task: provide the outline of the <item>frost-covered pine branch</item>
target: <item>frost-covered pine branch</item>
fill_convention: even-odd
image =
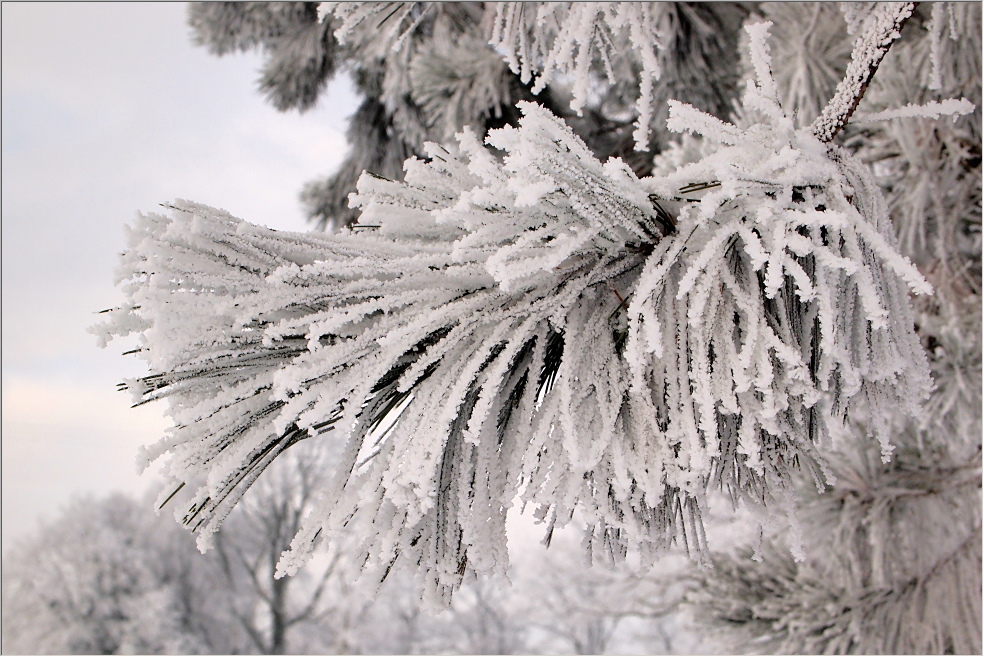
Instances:
[[[306,184],[300,199],[310,219],[325,230],[351,224],[357,217],[346,202],[363,170],[396,179],[402,178],[402,164],[410,155],[422,155],[425,140],[446,141],[468,124],[482,132],[517,119],[515,101],[531,96],[509,71],[503,59],[488,46],[482,6],[474,3],[323,3],[320,11],[318,3],[218,2],[188,7],[195,42],[220,55],[239,50],[259,50],[265,55],[260,87],[279,111],[312,109],[335,74],[340,71],[350,72],[361,104],[349,121],[347,136],[351,149],[333,176]]]
[[[188,9],[196,40],[217,55],[235,50],[260,49],[266,58],[261,86],[279,110],[312,108],[335,71],[351,71],[362,104],[348,123],[349,153],[333,176],[307,183],[300,199],[310,219],[320,228],[332,230],[357,220],[345,200],[364,169],[391,179],[402,179],[402,162],[411,155],[422,156],[424,141],[446,142],[467,125],[480,133],[518,121],[515,102],[534,99],[532,77],[522,81],[519,70],[512,72],[499,51],[489,46],[498,5],[475,3],[217,3]],[[665,99],[673,97],[692,103],[722,118],[730,113],[737,79],[736,34],[747,11],[743,4],[669,4],[611,3],[610,8],[622,15],[606,49],[611,76],[593,64],[588,105],[577,105],[580,116],[569,111],[572,89],[563,75],[541,75],[536,100],[564,118],[600,157],[621,156],[638,175],[649,175],[652,155],[632,150],[637,145],[656,152],[664,147]],[[639,49],[612,48],[626,28],[636,35],[636,44],[645,48],[648,36],[635,19],[639,13],[660,15],[661,46],[658,65],[666,74],[648,79],[649,92],[640,95],[637,81],[642,67],[652,65],[652,57],[638,58]],[[646,130],[649,137],[637,142],[632,133]],[[646,117],[639,118],[639,107],[645,105]]]
[[[402,161],[413,155],[422,155],[425,141],[449,141],[456,132],[469,125],[482,132],[515,117],[514,103],[523,97],[522,88],[515,84],[504,62],[485,42],[482,25],[483,11],[479,5],[464,3],[322,3],[324,24],[332,25],[354,74],[358,91],[365,97],[361,107],[350,120],[347,136],[353,148],[337,173],[329,179],[309,183],[301,196],[310,216],[317,218],[320,225],[330,229],[348,225],[358,218],[346,201],[363,170],[393,179],[402,179]]]
[[[407,160],[405,183],[363,174],[352,202],[363,209],[355,227],[334,236],[281,233],[249,225],[218,210],[182,201],[167,215],[144,215],[131,231],[120,277],[128,302],[101,329],[105,338],[137,333],[153,373],[127,385],[140,402],[167,397],[176,427],[146,454],[148,461],[165,455],[174,487],[204,480],[181,519],[199,530],[202,547],[247,487],[278,454],[300,440],[326,441],[337,449],[339,468],[279,566],[291,573],[341,527],[357,528],[365,570],[382,579],[398,560],[417,564],[426,574],[426,599],[445,605],[466,572],[506,573],[505,516],[517,499],[534,506],[550,532],[569,523],[578,508],[590,553],[618,562],[633,548],[646,561],[679,540],[702,562],[707,556],[701,509],[709,486],[724,488],[733,499],[778,515],[789,514],[794,472],[803,467],[821,488],[827,481],[828,421],[865,413],[887,459],[893,448],[878,419],[918,413],[931,385],[925,355],[914,331],[908,294],[932,291],[918,271],[896,249],[886,206],[869,170],[850,154],[795,126],[781,104],[768,50],[768,25],[749,26],[751,61],[757,77],[741,98],[747,125],[740,128],[680,103],[671,104],[669,129],[703,135],[708,143],[702,159],[641,180],[618,158],[603,164],[563,122],[539,105],[523,104],[520,125],[492,131],[485,142],[505,155],[498,159],[468,130],[459,135],[457,148],[426,145],[429,161]]]
[[[972,114],[941,121],[924,118],[899,118],[877,123],[858,123],[850,129],[846,142],[864,161],[877,163],[874,169],[879,184],[884,188],[903,251],[926,271],[947,281],[943,293],[958,280],[972,289],[980,289],[980,222],[981,14],[979,6],[959,4],[953,7],[962,35],[960,43],[945,38],[941,44],[943,66],[939,73],[943,88],[936,92],[926,88],[932,65],[932,30],[918,25],[911,26],[910,39],[901,41],[888,55],[884,67],[874,80],[861,108],[866,114],[891,115],[909,105],[934,107],[948,99],[964,97],[976,106]],[[915,17],[924,25],[932,20],[932,11],[921,12],[919,6]]]
[[[627,39],[641,66],[639,98],[636,109],[638,116],[634,137],[638,149],[644,150],[648,142],[654,85],[661,75],[659,51],[663,46],[666,31],[664,12],[674,10],[666,4],[625,3],[541,3],[534,5],[523,3],[502,3],[498,5],[492,43],[504,51],[511,67],[526,81],[530,80],[533,66],[541,69],[532,88],[534,93],[541,91],[554,73],[571,75],[573,79],[572,109],[579,113],[588,101],[592,68],[596,58],[601,60],[609,82],[615,82],[615,69],[611,62]]]
[[[788,552],[770,551],[764,563],[752,563],[748,552],[731,562],[715,561],[716,578],[709,587],[693,597],[707,605],[701,612],[713,614],[719,625],[733,628],[723,640],[729,649],[755,654],[969,654],[980,653],[980,579],[968,581],[968,575],[981,570],[981,533],[979,527],[968,539],[924,575],[900,583],[894,588],[844,590],[816,573],[803,574]]]

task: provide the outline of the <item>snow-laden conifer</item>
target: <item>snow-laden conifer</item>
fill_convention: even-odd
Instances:
[[[290,573],[340,527],[358,527],[366,570],[382,578],[398,560],[416,563],[427,575],[426,598],[445,604],[467,571],[502,575],[507,565],[504,516],[517,499],[534,506],[550,532],[570,522],[578,508],[590,553],[618,561],[634,548],[647,560],[679,539],[702,561],[707,546],[701,519],[705,493],[712,484],[756,508],[788,511],[793,473],[803,466],[823,486],[829,421],[865,413],[887,459],[893,448],[879,418],[917,413],[930,387],[926,360],[913,329],[908,293],[932,289],[896,247],[884,201],[868,169],[847,152],[818,138],[813,127],[797,129],[782,106],[768,51],[768,25],[749,26],[751,60],[757,79],[748,83],[741,108],[750,124],[738,128],[681,103],[672,103],[668,128],[702,135],[712,144],[701,159],[640,180],[617,158],[602,164],[563,122],[536,104],[523,104],[520,125],[490,132],[486,143],[505,154],[500,160],[467,130],[455,148],[427,144],[428,160],[407,160],[405,183],[363,174],[352,202],[363,209],[355,227],[332,237],[282,233],[249,225],[220,211],[182,201],[167,215],[144,215],[132,230],[120,277],[129,302],[104,327],[106,337],[138,333],[153,373],[126,385],[143,401],[167,397],[176,428],[146,456],[164,456],[175,487],[204,480],[182,520],[200,530],[203,547],[244,490],[278,454],[300,440],[326,440],[337,449],[339,467],[280,567]]]

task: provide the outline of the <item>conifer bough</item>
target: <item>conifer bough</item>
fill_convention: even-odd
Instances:
[[[867,167],[830,141],[853,109],[839,91],[815,126],[797,129],[783,110],[771,71],[767,23],[748,27],[756,81],[748,84],[741,103],[748,128],[724,122],[683,103],[671,102],[668,129],[702,135],[708,146],[704,158],[640,180],[619,158],[601,163],[565,123],[535,103],[522,103],[520,125],[491,131],[484,143],[466,129],[455,146],[426,145],[429,160],[408,159],[405,183],[363,174],[351,202],[362,211],[358,224],[336,235],[287,233],[254,226],[213,208],[181,201],[166,214],[144,214],[130,230],[118,279],[129,300],[101,328],[104,340],[136,333],[152,374],[125,384],[140,403],[165,397],[176,427],[145,453],[147,464],[164,456],[172,483],[162,500],[188,482],[199,487],[180,519],[197,530],[202,548],[244,492],[274,458],[300,440],[328,441],[337,452],[337,471],[278,567],[290,574],[341,527],[358,527],[365,574],[381,579],[400,560],[426,572],[424,600],[445,605],[467,571],[504,575],[508,566],[505,520],[514,503],[530,504],[550,533],[575,519],[584,525],[588,552],[617,562],[636,549],[645,563],[679,540],[703,564],[707,553],[702,517],[707,489],[720,486],[734,500],[781,516],[789,511],[793,472],[805,467],[821,489],[829,480],[823,454],[831,421],[843,421],[856,410],[870,416],[885,459],[893,449],[876,418],[916,412],[932,387],[926,358],[914,330],[908,295],[931,293],[930,285],[896,248],[886,205]],[[861,30],[853,64],[875,70],[867,43],[885,44],[888,22],[898,28],[911,4],[876,5]]]

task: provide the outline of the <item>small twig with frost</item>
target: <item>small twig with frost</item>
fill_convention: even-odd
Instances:
[[[821,142],[831,142],[848,121],[858,105],[879,65],[891,46],[901,35],[902,26],[911,14],[915,3],[887,3],[878,7],[867,20],[866,28],[855,44],[850,64],[834,95],[812,126],[813,133]]]

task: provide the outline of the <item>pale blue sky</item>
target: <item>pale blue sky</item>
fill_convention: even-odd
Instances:
[[[307,229],[297,198],[303,182],[332,173],[344,155],[346,120],[357,103],[347,78],[334,81],[317,109],[305,114],[276,112],[255,89],[261,55],[253,53],[218,58],[191,44],[184,3],[3,3],[2,8],[2,548],[34,528],[38,518],[50,518],[74,495],[119,489],[141,491],[154,482],[152,473],[138,478],[133,464],[137,447],[157,440],[166,425],[162,404],[129,409],[129,395],[115,391],[116,382],[144,371],[142,360],[121,356],[121,344],[100,351],[86,327],[97,320],[93,312],[121,302],[112,280],[118,254],[123,248],[123,226],[139,211],[156,211],[159,203],[184,198],[221,207],[246,220],[292,231]]]

